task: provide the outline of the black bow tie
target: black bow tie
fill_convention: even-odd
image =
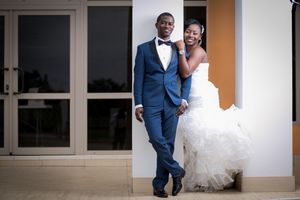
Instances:
[[[169,46],[173,43],[169,40],[167,41],[160,40],[158,40],[158,44],[160,45],[164,44]]]

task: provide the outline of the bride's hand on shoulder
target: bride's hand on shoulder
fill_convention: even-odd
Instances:
[[[179,41],[175,41],[177,42],[175,43],[177,48],[180,50],[185,49],[185,44],[183,40],[177,40]]]

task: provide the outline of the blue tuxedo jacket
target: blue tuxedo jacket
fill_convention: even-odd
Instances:
[[[174,43],[171,45],[172,49],[171,61],[167,69],[165,71],[157,53],[155,43],[155,39],[150,41],[142,44],[137,47],[137,52],[135,60],[134,75],[134,93],[135,105],[141,104],[144,106],[157,106],[162,105],[164,101],[165,95],[168,95],[176,107],[180,105],[182,99],[188,100],[188,96],[190,91],[191,83],[191,75],[189,78],[185,79],[180,78],[181,84],[177,82],[179,76],[178,53],[177,49]]]

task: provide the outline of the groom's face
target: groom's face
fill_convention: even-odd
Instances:
[[[169,39],[174,28],[174,21],[173,17],[169,16],[162,16],[159,21],[155,24],[158,32],[158,37],[159,37],[165,40]]]

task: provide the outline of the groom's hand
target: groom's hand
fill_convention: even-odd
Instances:
[[[185,48],[185,44],[183,40],[177,40],[179,41],[175,41],[177,42],[175,43],[177,48],[180,50],[184,50]]]
[[[136,107],[135,113],[136,119],[141,122],[143,122],[143,114],[144,112],[143,107],[138,107],[137,109]]]
[[[180,106],[178,108],[176,112],[177,117],[178,116],[182,115],[185,111],[187,109],[188,105],[186,101],[182,101]]]

